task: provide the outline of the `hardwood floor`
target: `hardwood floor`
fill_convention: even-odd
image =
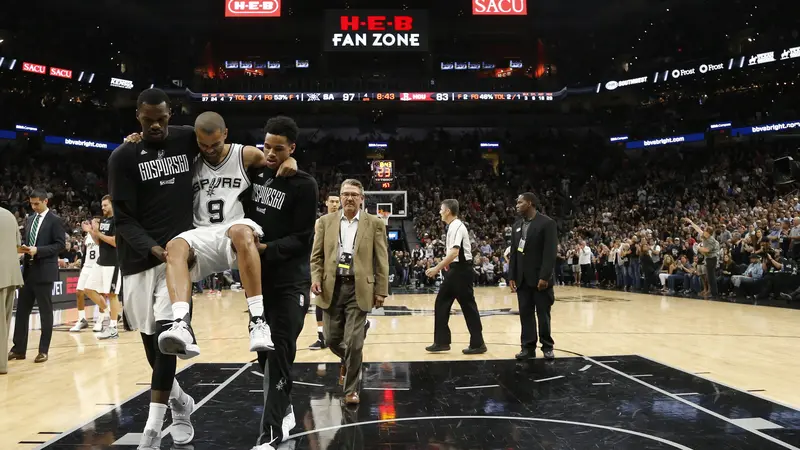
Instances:
[[[800,311],[796,310],[576,288],[558,287],[553,312],[553,334],[556,344],[556,357],[580,355],[601,356],[637,354],[742,390],[756,390],[756,394],[796,408],[800,407],[800,360],[797,356],[800,343]],[[39,332],[30,333],[28,360],[9,362],[9,375],[0,375],[0,448],[34,448],[19,441],[45,441],[53,436],[44,433],[63,432],[86,422],[99,413],[148,387],[150,374],[138,333],[121,333],[119,340],[99,342],[89,329],[75,335],[62,327],[54,333],[49,362],[33,364]],[[516,297],[505,288],[482,288],[475,291],[481,310],[489,314],[482,318],[488,354],[466,357],[459,351],[469,343],[466,327],[461,315],[450,316],[454,350],[443,354],[427,354],[423,348],[432,343],[434,295],[395,295],[386,302],[393,309],[383,316],[370,316],[373,326],[364,348],[365,361],[405,361],[467,359],[509,359],[519,350],[519,317],[509,313],[516,309]],[[200,296],[195,299],[193,323],[202,354],[189,362],[246,362],[256,357],[247,350],[245,300],[241,294],[227,292],[221,296]],[[305,348],[317,338],[314,315],[309,313],[298,346],[297,362],[332,362],[337,359],[327,351],[310,351]],[[187,366],[187,362],[179,362],[179,369]]]

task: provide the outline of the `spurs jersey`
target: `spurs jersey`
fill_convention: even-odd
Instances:
[[[200,156],[195,160],[193,179],[194,209],[194,227],[203,227],[227,223],[244,218],[244,210],[239,197],[251,184],[245,170],[243,159],[244,146],[237,144],[230,144],[228,154],[219,165],[213,166]]]
[[[84,260],[82,268],[86,269],[94,267],[99,256],[99,245],[92,239],[91,235],[87,234],[85,238],[84,244],[85,248],[85,253]]]

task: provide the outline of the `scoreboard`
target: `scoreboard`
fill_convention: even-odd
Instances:
[[[553,101],[562,98],[566,92],[566,88],[558,92],[330,92],[324,93],[320,92],[312,93],[308,92],[258,93],[190,93],[190,97],[195,101],[206,102],[306,102],[310,103],[359,102],[492,102],[530,102]]]
[[[376,160],[372,162],[372,167],[373,181],[379,186],[381,190],[394,190],[395,174],[395,166],[394,161],[388,160]]]

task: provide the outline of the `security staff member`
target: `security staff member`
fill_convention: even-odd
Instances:
[[[428,277],[433,278],[444,268],[449,266],[436,298],[435,305],[435,315],[434,344],[425,348],[429,352],[450,351],[451,333],[448,324],[452,305],[455,299],[459,302],[470,334],[470,344],[468,348],[461,350],[465,354],[481,354],[487,351],[482,334],[482,326],[478,309],[473,292],[473,277],[471,245],[466,226],[458,219],[459,205],[456,199],[447,199],[442,202],[440,209],[440,217],[448,226],[446,238],[447,254],[441,262],[425,272]]]
[[[522,351],[515,356],[518,360],[534,359],[537,342],[537,328],[536,319],[538,318],[538,336],[541,341],[542,349],[545,359],[553,359],[554,342],[551,335],[551,308],[554,302],[554,268],[557,251],[557,228],[555,222],[547,216],[537,212],[535,206],[539,203],[534,193],[526,192],[517,197],[516,210],[522,217],[513,225],[509,271],[509,284],[511,291],[517,293],[520,314]]]

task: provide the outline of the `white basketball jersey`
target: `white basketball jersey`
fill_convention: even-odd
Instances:
[[[231,144],[227,157],[217,166],[213,166],[200,155],[195,162],[193,178],[194,206],[194,227],[203,227],[224,224],[244,218],[244,209],[238,197],[250,186],[250,181],[246,174],[243,159],[243,146],[239,144]]]
[[[84,260],[82,268],[89,268],[94,267],[99,256],[99,245],[92,239],[91,235],[87,234],[85,238],[84,244],[85,248],[85,253]]]

